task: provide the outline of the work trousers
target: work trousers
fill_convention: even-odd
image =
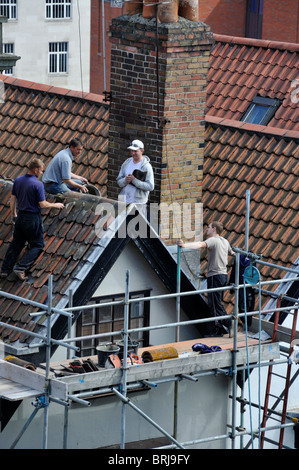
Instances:
[[[50,194],[54,194],[65,193],[71,190],[72,191],[78,192],[80,191],[79,188],[72,187],[64,183],[54,183],[53,181],[53,183],[45,185],[45,191]],[[79,184],[83,184],[78,180],[74,180],[76,179],[72,180]]]
[[[216,317],[227,315],[227,313],[223,305],[223,290],[220,291],[208,292],[208,305],[210,310],[211,316]],[[220,274],[218,275],[214,275],[207,278],[207,285],[208,289],[216,288],[221,287],[226,287],[228,280],[228,276],[224,274]],[[231,320],[229,319],[216,320],[216,327],[221,329],[223,325],[230,330],[231,324]]]
[[[2,266],[2,272],[10,273],[13,269],[25,271],[29,269],[41,252],[44,246],[44,232],[41,215],[39,213],[23,212],[19,211],[15,224],[14,229],[13,239],[6,253]],[[22,260],[16,264],[17,261],[26,243],[28,243],[28,248]]]

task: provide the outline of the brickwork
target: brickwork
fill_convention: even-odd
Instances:
[[[104,2],[105,54],[105,66],[104,68],[103,31],[102,4],[97,0],[91,0],[91,56],[90,65],[91,69],[90,84],[90,91],[96,93],[101,93],[110,89],[110,59],[111,45],[109,41],[108,34],[109,26],[113,18],[121,16],[124,12],[124,8],[119,8],[111,7],[110,2]],[[246,10],[247,0],[199,0],[199,20],[210,26],[212,33],[241,37],[245,37],[246,21]],[[264,0],[262,32],[262,39],[298,43],[299,39],[299,7],[298,0]],[[106,86],[105,88],[104,73],[106,68]]]
[[[299,39],[299,4],[298,0],[284,0],[284,2],[277,0],[265,0],[264,3],[263,28],[262,33],[262,38],[288,42],[298,43]]]
[[[225,34],[226,35],[244,37],[245,33],[246,7],[246,0],[199,0],[199,19],[210,26],[213,33]]]
[[[110,62],[111,46],[108,35],[109,27],[113,18],[123,14],[124,7],[120,8],[114,7],[111,6],[110,2],[104,1],[104,22],[103,19],[102,3],[98,0],[91,0],[91,33],[90,56],[90,92],[101,94],[105,91],[109,91],[110,87]],[[104,27],[105,36],[103,40],[103,29]]]
[[[114,183],[121,164],[129,154],[127,147],[133,138],[140,138],[145,144],[145,153],[150,157],[154,168],[156,188],[151,195],[150,202],[163,203],[168,206],[178,204],[187,207],[186,216],[191,212],[194,220],[195,205],[201,201],[203,158],[204,153],[205,103],[209,54],[213,41],[209,28],[201,22],[192,22],[182,19],[177,23],[159,24],[157,41],[155,20],[147,20],[138,15],[131,17],[124,16],[113,20],[110,30],[112,46],[111,61],[111,87],[112,99],[110,112],[109,147],[109,176],[110,186],[107,191],[110,197],[117,198],[118,191]],[[173,232],[172,226],[170,230],[170,238]],[[195,226],[190,227],[195,230]]]

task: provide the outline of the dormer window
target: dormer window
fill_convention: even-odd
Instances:
[[[280,105],[280,100],[276,99],[262,97],[260,96],[256,96],[241,120],[245,122],[256,124],[267,125],[270,121],[274,115],[276,111]]]

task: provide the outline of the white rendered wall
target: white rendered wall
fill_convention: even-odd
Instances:
[[[209,437],[224,435],[227,431],[226,425],[230,420],[228,405],[231,381],[226,375],[202,376],[196,383],[185,380],[178,382],[178,431],[177,438],[179,442],[186,442]],[[70,407],[68,417],[68,449],[89,449],[108,446],[120,443],[122,405],[119,399],[113,396],[91,400],[91,406],[87,407],[74,403]],[[130,400],[140,409],[170,434],[173,434],[174,390],[174,382],[167,382],[145,392],[134,392],[129,394]],[[162,437],[162,434],[134,410],[126,406],[126,442]],[[0,448],[8,449],[34,410],[30,400],[24,400],[0,436]],[[49,408],[48,449],[61,449],[63,444],[64,414],[64,406],[52,403]],[[39,410],[17,445],[15,449],[41,449],[43,442],[44,410]],[[190,448],[213,449],[224,449],[227,442],[223,439],[200,444],[194,444]]]
[[[155,272],[135,245],[134,242],[130,242],[109,272],[94,295],[95,297],[110,294],[124,294],[126,287],[126,271],[129,270],[129,292],[146,290],[150,290],[151,297],[167,294],[169,293]],[[150,306],[150,326],[172,323],[176,323],[176,297],[169,299],[164,299],[152,300]],[[176,329],[172,328],[164,329],[150,331],[150,344],[155,345],[167,343],[175,341]],[[198,337],[198,331],[192,325],[187,327],[182,327],[180,333],[180,340],[183,341]],[[181,321],[189,320],[183,312],[181,312]]]
[[[50,20],[45,18],[45,0],[18,0],[18,20],[10,20],[3,25],[3,43],[14,43],[14,51],[16,56],[21,56],[14,69],[14,76],[18,78],[78,91],[89,92],[90,54],[90,0],[72,0],[72,19],[68,20],[61,19]],[[56,74],[48,74],[48,60],[49,42],[68,42],[69,57],[68,64],[68,73]]]

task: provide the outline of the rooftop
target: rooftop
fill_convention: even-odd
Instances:
[[[4,101],[1,105],[1,119],[0,178],[13,180],[25,172],[29,161],[34,157],[40,158],[47,167],[51,158],[60,150],[67,147],[72,138],[79,137],[83,140],[84,148],[79,160],[73,163],[73,171],[87,178],[91,184],[97,186],[103,196],[106,196],[107,186],[108,132],[108,119],[109,113],[108,106],[100,95],[78,92],[56,87],[40,84],[7,76],[0,75],[5,87]]]
[[[240,121],[254,98],[258,95],[262,97],[276,98],[282,103],[268,125],[275,128],[299,131],[298,112],[297,100],[291,98],[298,87],[299,49],[299,44],[236,37],[214,34],[215,45],[211,52],[207,91],[207,115],[219,118],[231,119]]]

